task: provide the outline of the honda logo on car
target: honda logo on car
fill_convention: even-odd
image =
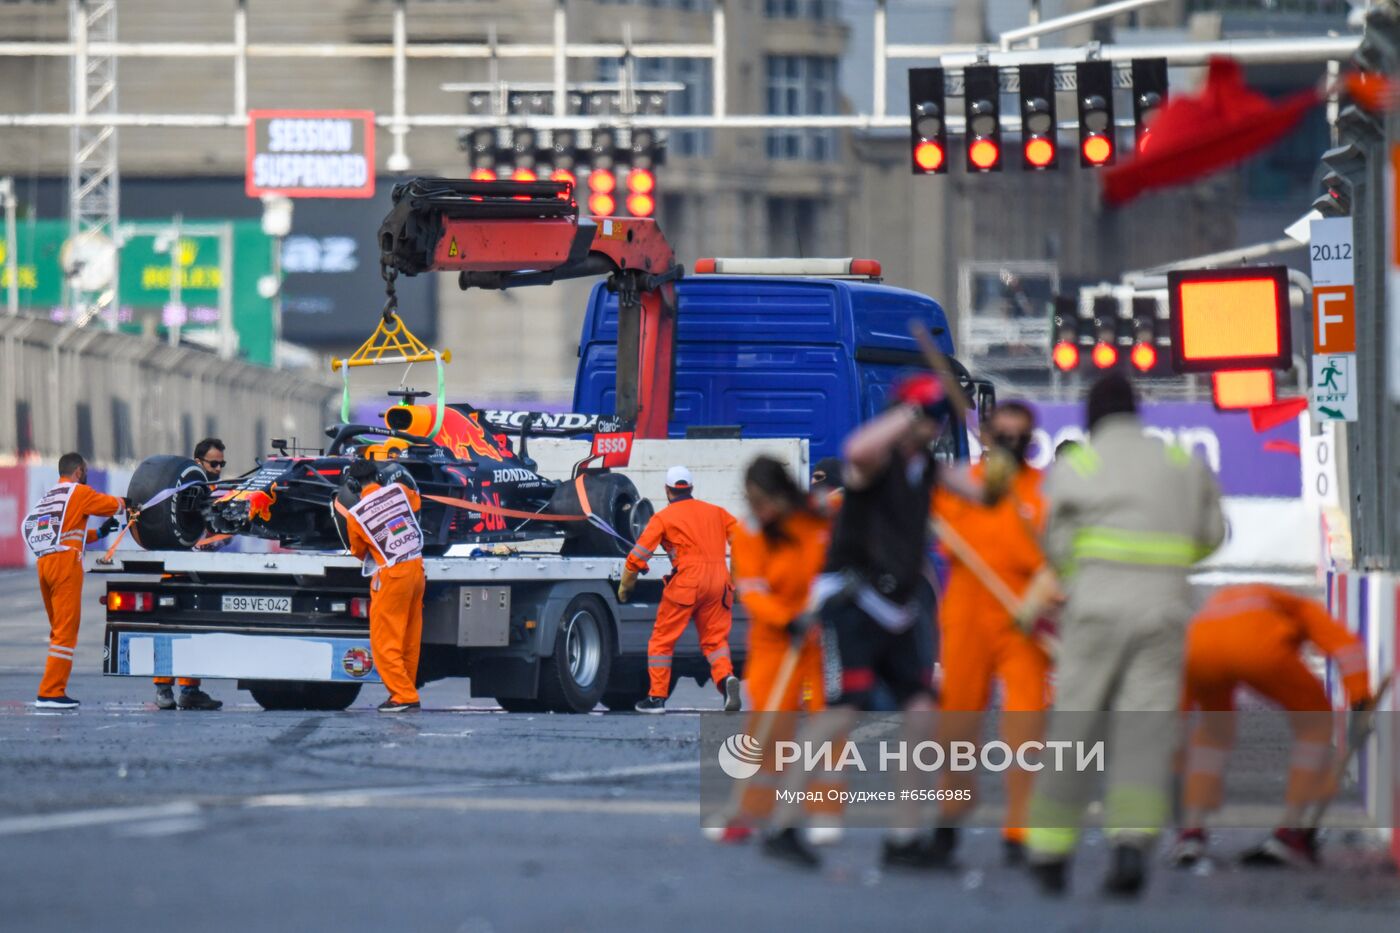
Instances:
[[[245,188],[250,197],[272,194],[294,197],[369,198],[374,194],[374,114],[368,111],[250,111],[246,141],[247,155]]]
[[[492,476],[492,483],[522,483],[535,481],[539,479],[538,475],[529,470],[521,468],[493,469]]]
[[[486,422],[492,426],[519,429],[524,428],[528,419],[533,429],[548,431],[574,431],[581,432],[594,428],[599,420],[598,416],[579,413],[554,413],[504,410],[490,410],[481,412]]]

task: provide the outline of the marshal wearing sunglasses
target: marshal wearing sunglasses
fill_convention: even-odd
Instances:
[[[174,692],[174,678],[156,676],[154,680],[156,691],[156,706],[163,710],[218,710],[223,704],[200,689],[200,680],[196,678],[178,678],[181,689],[178,700]],[[219,479],[226,463],[224,444],[220,438],[209,437],[197,442],[192,457],[210,479]]]

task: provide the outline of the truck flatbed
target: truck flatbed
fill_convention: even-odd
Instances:
[[[104,672],[111,676],[233,678],[267,709],[343,709],[354,701],[364,683],[378,682],[369,637],[370,582],[356,557],[336,552],[250,553],[122,550],[108,564],[90,558],[89,571],[106,580],[107,627]],[[450,677],[469,676],[473,695],[492,697],[508,710],[579,712],[593,709],[599,702],[612,709],[629,709],[647,690],[646,649],[668,561],[656,561],[629,603],[619,603],[614,595],[625,561],[611,557],[565,556],[549,552],[518,552],[507,555],[449,555],[424,559],[427,580],[419,683]],[[677,645],[672,676],[706,679],[709,669],[692,628]],[[746,623],[738,613],[730,644],[736,665],[742,665]]]

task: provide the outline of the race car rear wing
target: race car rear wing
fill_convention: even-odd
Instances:
[[[613,415],[584,414],[571,412],[559,413],[506,410],[479,410],[483,424],[494,432],[515,436],[526,434],[535,437],[572,437],[590,434],[629,432],[634,429],[631,422]],[[476,410],[464,405],[452,405],[465,414]]]

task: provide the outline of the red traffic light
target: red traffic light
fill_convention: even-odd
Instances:
[[[643,193],[633,193],[626,198],[627,211],[634,217],[650,217],[655,211],[655,201],[651,195]]]
[[[1082,141],[1082,152],[1085,159],[1090,163],[1097,166],[1106,164],[1113,157],[1113,142],[1104,135],[1090,135]]]
[[[615,213],[616,205],[615,199],[610,194],[602,193],[595,193],[589,197],[589,209],[592,214],[596,216],[609,216]]]
[[[1073,371],[1079,364],[1080,358],[1080,352],[1077,345],[1068,341],[1059,341],[1052,349],[1052,361],[1056,368],[1063,372]]]
[[[525,167],[516,167],[511,174],[511,180],[518,182],[531,182],[537,180],[537,175],[532,169]],[[524,195],[516,195],[513,199],[517,200],[528,201],[530,196]]]
[[[1118,351],[1113,345],[1105,342],[1100,342],[1095,344],[1091,352],[1091,359],[1095,367],[1099,369],[1109,369],[1117,363],[1118,357]]]
[[[565,169],[555,169],[550,176],[550,181],[561,182],[565,182],[576,186],[577,182],[573,173]]]
[[[980,170],[990,170],[997,164],[1000,158],[1000,150],[998,145],[990,139],[977,139],[972,142],[968,151],[968,157],[974,166]]]
[[[470,180],[477,181],[495,181],[497,178],[496,172],[491,168],[475,168],[469,175]]]
[[[588,179],[588,188],[596,195],[609,195],[616,189],[616,177],[612,171],[604,169],[595,169],[590,172]]]
[[[635,195],[649,195],[655,190],[655,175],[646,169],[634,168],[627,175],[626,184],[628,191]]]
[[[932,172],[936,171],[943,165],[945,157],[942,146],[934,141],[924,141],[919,143],[914,152],[914,159],[919,168],[925,171]]]
[[[1026,141],[1024,148],[1024,156],[1027,163],[1036,168],[1043,168],[1049,166],[1055,159],[1055,147],[1049,140],[1041,137],[1034,137]]]
[[[1150,343],[1139,343],[1134,345],[1130,353],[1130,359],[1133,366],[1140,372],[1148,372],[1156,366],[1158,356],[1156,348]]]

